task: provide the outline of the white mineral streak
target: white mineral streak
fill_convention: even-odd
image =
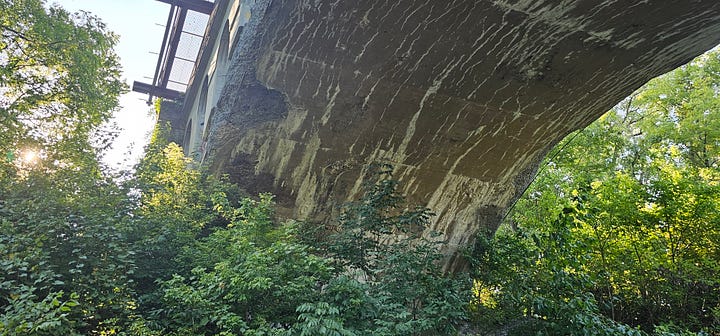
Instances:
[[[326,98],[329,100],[327,104],[323,115],[321,119],[321,122],[324,126],[328,121],[332,112],[333,107],[335,106],[335,102],[337,97],[341,90],[340,91],[339,81],[333,89],[333,93],[330,97],[330,88],[328,88]]]

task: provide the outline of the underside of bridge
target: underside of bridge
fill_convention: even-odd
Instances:
[[[226,172],[247,191],[276,193],[281,215],[323,221],[332,217],[342,203],[358,197],[369,163],[378,162],[391,163],[410,202],[428,206],[437,214],[430,229],[441,232],[448,241],[446,269],[455,269],[462,263],[455,256],[456,249],[470,244],[481,229],[495,230],[507,210],[529,184],[546,152],[567,134],[585,126],[650,79],[679,66],[717,44],[720,39],[720,2],[716,0],[675,1],[559,0],[361,0],[255,0],[251,16],[234,49],[222,94],[212,111],[204,157],[216,171]]]

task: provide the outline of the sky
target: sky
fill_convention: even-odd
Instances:
[[[82,10],[87,11],[99,17],[107,25],[108,29],[119,35],[119,41],[115,49],[120,58],[123,74],[123,80],[131,87],[134,80],[151,83],[154,74],[159,50],[161,45],[170,5],[154,0],[46,0],[50,4],[57,4],[72,12]],[[153,107],[146,105],[148,95],[130,91],[120,97],[120,109],[116,112],[113,121],[120,127],[120,133],[112,147],[103,159],[105,163],[117,169],[131,168],[141,157],[155,123]]]

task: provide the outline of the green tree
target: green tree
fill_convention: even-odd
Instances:
[[[100,136],[92,138],[99,126],[106,122],[116,108],[118,95],[125,90],[125,84],[121,81],[118,60],[112,49],[116,42],[116,36],[107,31],[104,24],[88,13],[71,14],[59,7],[46,7],[43,0],[1,0],[0,6],[0,151],[8,158],[21,157],[31,150],[42,153],[47,162],[69,164],[80,159],[92,159],[96,153],[91,143],[97,146],[105,145],[108,137]]]
[[[191,160],[185,157],[182,150],[177,144],[163,142],[160,137],[152,141],[146,150],[145,157],[136,168],[135,177],[125,183],[136,199],[136,206],[132,212],[134,217],[127,233],[128,239],[138,253],[138,263],[139,271],[134,278],[145,292],[152,292],[156,279],[169,279],[173,273],[188,275],[192,267],[176,259],[183,249],[193,244],[200,234],[206,234],[210,227],[224,220],[219,212],[222,205],[229,202],[226,198],[230,186],[224,184],[208,175],[189,168]]]
[[[121,228],[126,224],[130,207],[125,191],[104,175],[97,158],[108,136],[97,133],[116,108],[118,95],[126,89],[119,76],[117,58],[112,50],[116,39],[98,19],[86,13],[71,14],[58,7],[47,7],[43,1],[30,0],[14,1],[1,0],[0,7],[0,150],[4,155],[0,163],[0,335],[71,335],[109,333],[135,321],[133,290],[127,275],[134,271],[133,253],[124,241]]]
[[[85,334],[113,329],[129,321],[134,309],[133,290],[126,277],[134,272],[133,253],[125,242],[119,228],[126,224],[128,207],[124,193],[112,180],[97,179],[93,174],[72,170],[55,170],[51,175],[44,171],[30,170],[22,179],[16,180],[12,187],[2,189],[0,244],[2,248],[2,271],[0,275],[0,304],[4,309],[0,331],[9,334]],[[42,315],[55,317],[42,326],[37,326],[37,309],[48,311]]]
[[[478,311],[488,314],[501,311],[498,325],[515,325],[516,320],[550,334],[583,334],[589,329],[574,312],[582,312],[605,325],[592,330],[611,330],[624,324],[660,334],[683,331],[717,333],[720,328],[720,278],[718,274],[720,238],[720,198],[718,162],[719,155],[718,90],[720,83],[720,54],[711,52],[672,72],[652,81],[588,128],[568,138],[551,153],[535,182],[511,214],[508,226],[489,241],[482,242],[477,256],[481,263]],[[585,303],[567,310],[542,311],[536,303],[539,299],[545,307],[567,306],[578,299]]]

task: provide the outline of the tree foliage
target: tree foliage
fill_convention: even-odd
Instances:
[[[0,151],[9,158],[22,156],[31,149],[42,153],[51,162],[71,163],[81,159],[93,159],[96,153],[89,140],[94,136],[95,147],[107,145],[108,137],[93,132],[107,121],[117,106],[118,95],[125,90],[125,84],[121,81],[118,60],[112,49],[116,42],[116,36],[109,32],[101,21],[88,13],[71,14],[59,7],[45,5],[43,0],[1,0],[0,5],[0,126]]]
[[[720,54],[711,52],[672,72],[652,81],[588,128],[566,140],[546,161],[538,178],[511,215],[509,224],[491,240],[482,242],[478,257],[484,266],[478,291],[485,294],[476,307],[486,313],[503,311],[497,323],[510,325],[515,321],[524,321],[520,325],[546,334],[621,333],[622,325],[637,327],[643,332],[664,334],[686,332],[720,333],[720,216],[720,183],[718,166],[720,135],[719,112]],[[602,326],[585,324],[589,317]],[[627,329],[624,333],[637,333],[641,331]]]
[[[0,335],[75,335],[108,332],[131,319],[134,304],[132,287],[128,277],[134,271],[133,256],[122,238],[121,228],[125,225],[129,208],[125,194],[113,181],[103,176],[96,149],[103,137],[92,137],[94,132],[107,120],[117,104],[117,95],[125,89],[119,77],[116,57],[112,51],[115,39],[96,18],[86,13],[73,15],[57,7],[46,7],[42,1],[0,1],[0,150],[4,154],[0,166],[0,328]]]
[[[261,335],[415,335],[423,333],[449,333],[464,319],[468,282],[444,276],[433,263],[440,257],[435,244],[417,235],[429,219],[428,209],[408,210],[403,208],[394,182],[383,175],[359,202],[348,205],[339,224],[341,229],[320,243],[301,233],[304,226],[296,222],[277,223],[274,219],[271,195],[261,195],[258,200],[244,198],[236,205],[223,200],[213,207],[227,221],[226,225],[214,227],[209,235],[197,239],[178,254],[176,260],[181,260],[192,268],[188,274],[173,274],[170,278],[160,281],[159,296],[162,304],[151,312],[165,334],[219,335],[226,334]],[[396,237],[402,231],[408,236],[393,242],[378,243],[381,238]],[[364,249],[348,248],[348,239]]]

